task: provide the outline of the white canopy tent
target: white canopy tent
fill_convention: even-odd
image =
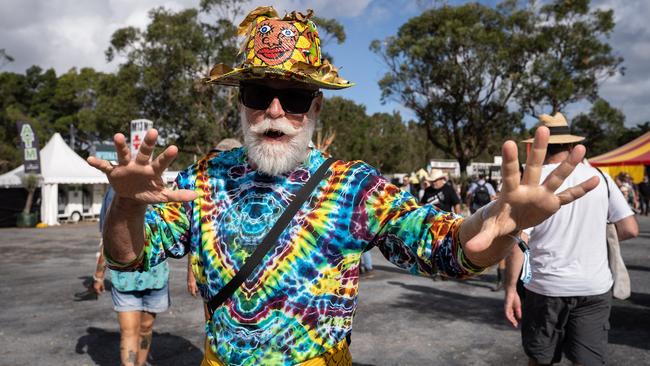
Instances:
[[[65,142],[59,133],[55,133],[40,152],[41,168],[41,222],[50,225],[58,225],[58,184],[108,184],[108,180],[104,174],[92,167],[82,158],[73,151]],[[22,165],[0,176],[0,187],[18,187],[22,186],[21,178],[26,174]]]

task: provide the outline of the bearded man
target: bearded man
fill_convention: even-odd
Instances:
[[[516,144],[510,140],[503,145],[503,192],[497,201],[467,219],[440,211],[431,206],[420,206],[414,198],[380,176],[375,169],[360,161],[331,161],[309,144],[323,102],[319,89],[339,89],[351,86],[332,65],[321,61],[318,33],[308,14],[294,12],[280,19],[272,7],[260,7],[249,14],[239,28],[246,37],[243,49],[245,60],[239,69],[217,64],[205,82],[239,87],[244,147],[207,156],[178,175],[176,190],[166,189],[160,176],[179,151],[172,145],[150,163],[158,132],[149,130],[137,155],[132,160],[123,135],[117,134],[114,139],[119,158],[118,166],[91,157],[88,162],[105,173],[116,192],[104,230],[105,254],[112,268],[120,270],[145,270],[169,257],[190,256],[201,295],[214,306],[206,325],[207,337],[204,365],[352,365],[346,338],[350,334],[357,300],[360,255],[375,245],[389,261],[415,274],[430,275],[439,272],[456,279],[475,275],[505,256],[515,243],[515,237],[522,229],[538,224],[566,204],[585,194],[597,184],[597,177],[557,194],[553,193],[584,155],[584,147],[578,147],[540,186],[539,176],[549,132],[544,128],[538,130],[521,184],[519,175]],[[273,245],[228,296],[221,295],[264,244],[276,222],[325,163],[332,164],[280,232],[276,232]]]

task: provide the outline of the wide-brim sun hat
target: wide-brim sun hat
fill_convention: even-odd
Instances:
[[[443,178],[447,179],[447,174],[441,170],[439,169],[432,169],[430,173],[427,177],[427,180],[430,181],[435,181],[439,179]]]
[[[239,86],[240,82],[267,79],[277,79],[291,81],[323,89],[342,89],[355,85],[339,76],[338,68],[321,58],[320,38],[315,23],[310,19],[313,15],[313,10],[309,10],[304,14],[294,11],[280,18],[276,10],[271,6],[257,8],[248,14],[239,26],[238,35],[245,37],[241,50],[244,60],[239,67],[233,68],[224,64],[218,64],[212,68],[208,77],[203,79],[204,83],[232,86]]]
[[[543,114],[539,116],[540,123],[539,126],[546,126],[550,131],[549,144],[565,144],[576,143],[584,140],[584,137],[571,134],[570,128],[565,118],[561,113],[557,112],[555,115],[551,116],[547,114]],[[535,138],[531,138],[521,141],[525,143],[532,143]]]

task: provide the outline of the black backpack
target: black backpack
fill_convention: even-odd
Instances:
[[[473,197],[472,201],[476,206],[481,207],[487,204],[491,201],[491,199],[488,188],[487,189],[486,183],[482,184],[477,183],[478,187],[477,188],[473,193]]]

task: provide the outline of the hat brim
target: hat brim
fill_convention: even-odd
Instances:
[[[550,135],[549,138],[548,144],[563,144],[574,143],[582,141],[586,138],[584,137],[572,135]],[[534,139],[535,138],[530,138],[525,140],[521,141],[524,143],[533,143]]]
[[[251,66],[243,68],[236,68],[221,75],[212,75],[202,81],[207,84],[214,84],[230,86],[239,86],[241,81],[246,81],[268,79],[282,79],[315,86],[319,88],[335,90],[347,88],[356,85],[350,82],[344,84],[329,82],[313,76],[288,70],[281,69],[264,66]]]

